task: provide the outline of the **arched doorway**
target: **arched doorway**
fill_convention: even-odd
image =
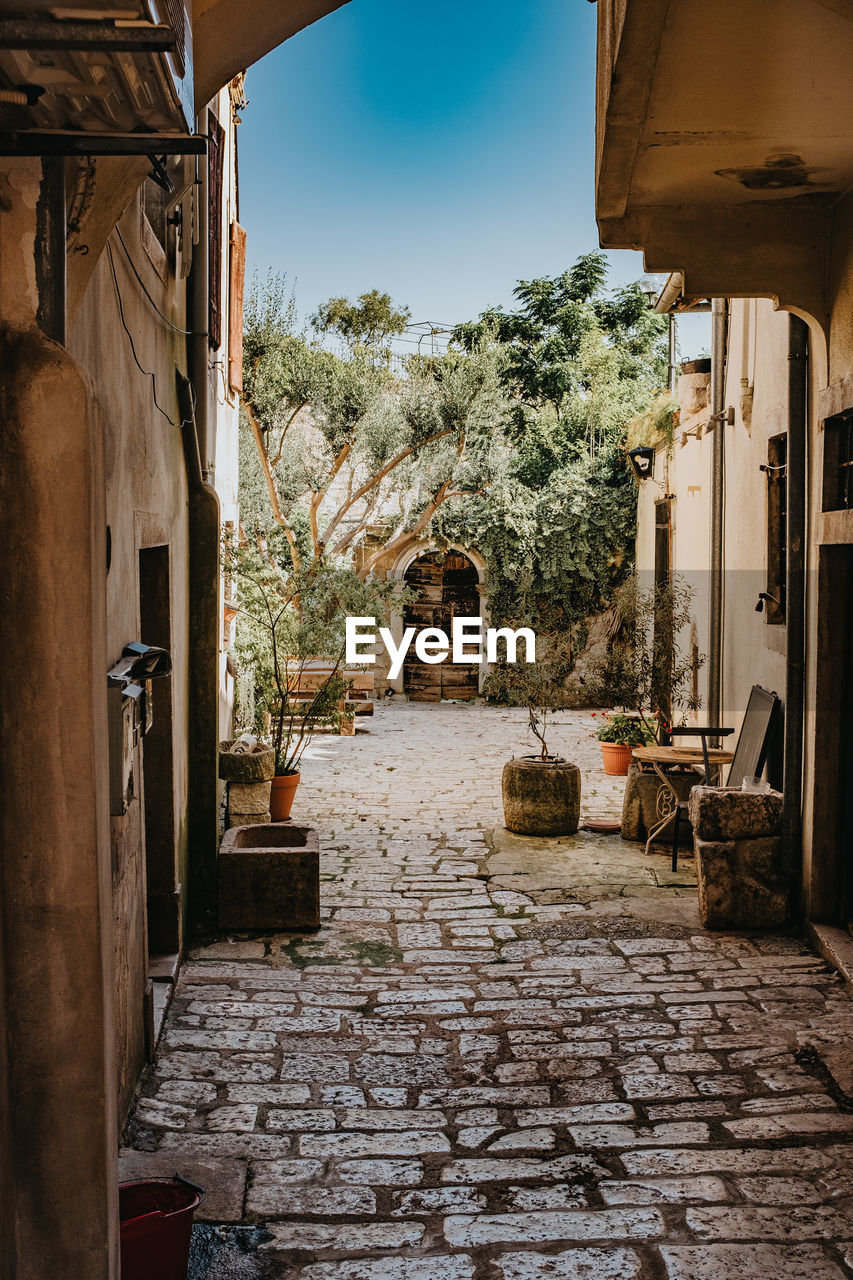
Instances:
[[[404,613],[404,627],[415,626],[418,631],[428,628],[440,628],[450,636],[454,617],[480,617],[479,575],[472,561],[458,550],[428,552],[415,559],[405,572],[404,579],[407,587],[417,590],[418,600],[406,606]],[[437,701],[444,699],[474,700],[478,693],[479,666],[475,663],[454,664],[449,657],[441,663],[427,664],[417,659],[413,643],[407,654],[404,665],[404,691],[412,700]]]

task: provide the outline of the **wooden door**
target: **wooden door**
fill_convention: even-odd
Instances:
[[[474,618],[480,616],[480,598],[477,590],[478,574],[472,562],[461,552],[429,553],[414,561],[405,574],[406,586],[418,590],[418,599],[404,610],[404,626],[416,626],[418,631],[428,628],[440,628],[451,638],[453,618],[458,617]],[[427,664],[420,661],[415,654],[413,641],[404,663],[404,690],[412,700],[437,701],[444,699],[473,700],[478,694],[479,667],[476,663],[455,665],[449,657],[440,663]]]

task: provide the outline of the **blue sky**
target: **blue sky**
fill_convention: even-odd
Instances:
[[[287,272],[303,319],[328,296],[380,288],[411,308],[413,319],[455,323],[475,316],[489,305],[509,304],[516,279],[557,273],[598,244],[594,215],[594,139],[595,6],[584,0],[397,0],[355,0],[291,39],[250,70],[240,136],[241,221],[248,231],[249,267]],[[613,284],[642,275],[640,254],[611,253]]]

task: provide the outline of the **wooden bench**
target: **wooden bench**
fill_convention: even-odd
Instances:
[[[338,670],[347,683],[347,688],[337,707],[337,729],[342,736],[352,736],[355,732],[355,716],[368,716],[374,714],[374,703],[372,699],[374,688],[374,673],[341,666]],[[329,678],[334,669],[334,662],[318,658],[305,660],[285,658],[287,672],[294,671],[295,686],[290,693],[291,705],[310,704],[317,692]]]

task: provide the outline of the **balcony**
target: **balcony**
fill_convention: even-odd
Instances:
[[[597,90],[597,218],[604,247],[642,249],[648,271],[683,271],[685,296],[771,296],[782,306],[809,313],[824,324],[831,304],[825,279],[836,219],[853,184],[853,155],[848,124],[853,115],[853,6],[840,0],[600,0]]]

